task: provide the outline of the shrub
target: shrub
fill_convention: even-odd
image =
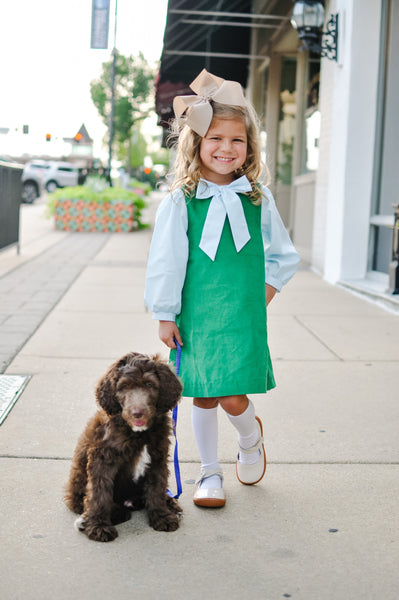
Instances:
[[[95,202],[101,207],[102,204],[115,200],[128,201],[135,207],[134,214],[134,222],[138,229],[143,229],[150,225],[141,222],[142,212],[143,208],[145,208],[147,204],[143,196],[138,193],[118,187],[106,187],[101,191],[95,191],[86,186],[78,186],[74,187],[67,187],[58,189],[53,193],[48,196],[46,215],[50,218],[54,216],[56,204],[58,200],[78,199],[85,203],[89,204]]]

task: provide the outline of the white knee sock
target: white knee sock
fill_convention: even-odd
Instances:
[[[249,399],[249,404],[246,410],[241,415],[235,416],[226,413],[229,419],[238,432],[238,441],[241,448],[248,449],[255,445],[258,440],[259,432],[256,419],[255,421],[255,409],[253,404]],[[240,462],[247,464],[254,464],[259,458],[260,452],[258,453],[248,454],[240,453],[238,458]]]
[[[192,425],[197,445],[201,460],[201,469],[220,469],[220,464],[218,460],[218,418],[217,407],[209,409],[203,409],[193,404],[192,417]],[[220,488],[222,485],[221,478],[216,475],[209,477],[202,483],[208,488]]]

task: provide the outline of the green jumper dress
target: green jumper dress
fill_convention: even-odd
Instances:
[[[180,377],[183,384],[183,395],[187,397],[211,397],[263,393],[276,386],[267,342],[265,285],[265,262],[261,226],[261,205],[255,205],[244,195],[240,195],[251,239],[238,253],[235,247],[228,219],[226,219],[214,262],[199,247],[202,232],[211,199],[187,198],[189,251],[186,275],[182,293],[182,309],[176,320],[183,342],[180,367]],[[175,362],[176,350],[170,352],[170,361]]]

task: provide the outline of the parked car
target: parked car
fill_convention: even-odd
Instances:
[[[48,165],[47,161],[37,159],[33,161],[28,162],[25,164],[22,176],[22,200],[26,203],[32,203],[40,196],[44,189],[44,173]]]
[[[25,164],[22,177],[23,191],[22,198],[24,202],[31,203],[35,201],[45,189],[50,193],[59,188],[78,185],[79,175],[79,170],[72,164],[68,162],[58,161],[48,161],[36,159]]]
[[[79,170],[72,164],[68,162],[53,161],[49,161],[47,167],[44,172],[44,181],[46,190],[50,193],[55,191],[58,188],[69,186],[78,186]]]

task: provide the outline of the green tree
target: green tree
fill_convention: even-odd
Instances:
[[[152,160],[154,165],[155,164],[164,165],[164,166],[169,167],[170,163],[170,150],[166,148],[161,148],[156,151],[150,154]]]
[[[136,58],[132,56],[127,57],[116,53],[114,97],[114,140],[116,144],[126,146],[131,138],[133,126],[138,122],[146,118],[151,112],[149,102],[153,89],[154,73],[141,52]],[[113,61],[112,56],[109,62],[103,63],[101,76],[90,84],[91,98],[106,126],[109,127],[111,109],[112,81],[112,65]]]
[[[134,170],[143,165],[147,150],[147,143],[143,135],[138,127],[134,127],[133,130],[132,135],[129,141],[129,166]]]

